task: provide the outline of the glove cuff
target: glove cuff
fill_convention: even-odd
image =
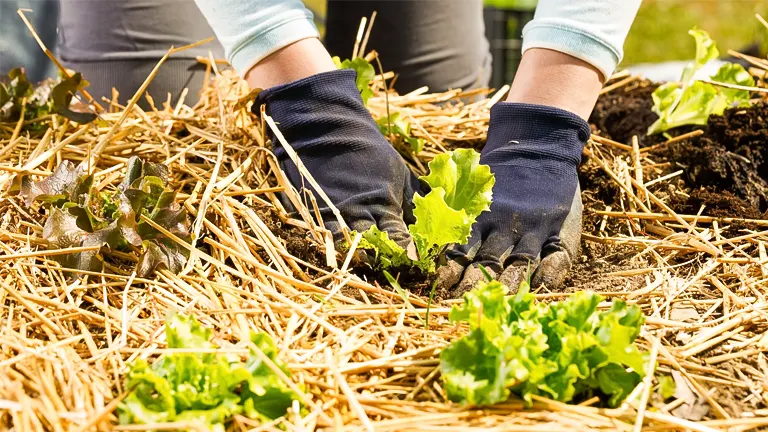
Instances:
[[[540,105],[508,102],[499,102],[492,107],[487,142],[482,154],[490,156],[496,150],[504,149],[507,156],[511,152],[517,154],[518,158],[533,160],[545,160],[578,166],[584,146],[589,138],[591,131],[589,124],[574,113],[558,108]]]
[[[356,74],[354,70],[345,69],[321,73],[286,84],[263,90],[257,97],[252,107],[252,112],[259,114],[262,105],[265,105],[266,113],[274,119],[289,144],[297,151],[333,147],[334,152],[339,153],[356,150],[372,143],[386,143],[362,100],[356,85]],[[273,138],[273,151],[279,159],[284,152],[281,146]]]

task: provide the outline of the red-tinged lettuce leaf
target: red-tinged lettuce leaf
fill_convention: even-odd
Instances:
[[[81,124],[89,123],[97,118],[96,114],[89,112],[80,112],[72,110],[70,106],[73,98],[76,92],[83,87],[85,83],[80,73],[74,73],[71,77],[62,79],[51,91],[51,96],[53,111],[71,120]]]
[[[164,267],[173,272],[181,271],[188,258],[189,252],[163,233],[169,232],[187,242],[191,240],[189,219],[185,209],[175,202],[176,192],[165,189],[169,175],[167,167],[161,164],[145,163],[137,158],[129,160],[126,178],[114,193],[92,191],[93,177],[87,174],[83,165],[77,166],[68,161],[62,163],[52,175],[39,182],[32,182],[26,177],[21,178],[20,194],[30,205],[35,199],[51,206],[43,235],[52,248],[65,248],[82,246],[108,246],[113,249],[127,251],[142,247],[137,266],[138,275],[148,278],[157,268]],[[98,270],[102,265],[98,250],[73,254],[59,255],[55,258],[67,267],[85,270]],[[157,230],[139,217],[145,216],[164,229]]]
[[[61,204],[67,201],[82,204],[87,201],[93,181],[93,177],[87,174],[86,166],[82,164],[75,166],[71,161],[63,161],[52,175],[39,182],[33,182],[26,176],[22,177],[21,181],[20,196],[24,199],[25,205],[30,206],[35,200],[55,204]]]
[[[178,273],[183,269],[189,256],[188,250],[183,248],[170,240],[158,241],[160,240],[149,240],[142,243],[144,250],[137,265],[137,275],[140,277],[147,277],[154,273],[157,269],[164,268],[168,269],[171,273]]]
[[[116,222],[94,232],[87,232],[78,225],[78,217],[70,213],[69,209],[64,209],[53,207],[50,214],[43,228],[43,237],[53,249],[63,249],[75,247],[101,247],[107,245],[115,248],[119,243],[121,236]],[[53,259],[68,268],[92,271],[101,271],[102,262],[98,255],[100,251],[96,248],[92,250],[51,256]]]
[[[134,185],[135,182],[143,177],[148,176],[157,177],[165,187],[168,182],[170,174],[168,167],[163,164],[147,162],[142,161],[139,157],[133,156],[127,162],[126,174],[121,184],[121,189],[126,190],[132,188],[140,188],[138,183]]]
[[[143,240],[144,251],[137,265],[137,274],[144,276],[149,275],[162,266],[175,274],[182,270],[189,256],[189,251],[170,238],[144,221],[140,221],[137,227],[137,232]],[[175,202],[175,192],[167,191],[160,194],[154,207],[149,215],[149,219],[186,242],[191,241],[190,225],[186,210]]]

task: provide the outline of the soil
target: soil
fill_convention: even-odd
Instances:
[[[669,173],[683,168],[684,173],[676,186],[685,194],[670,194],[672,208],[680,214],[696,214],[702,205],[706,206],[706,213],[711,216],[759,219],[765,216],[768,204],[768,128],[765,121],[768,117],[768,105],[761,102],[752,107],[728,110],[721,116],[712,116],[702,135],[690,139],[660,147],[650,153],[652,159],[671,162]],[[637,135],[641,148],[667,141],[663,135],[646,136],[647,129],[658,117],[651,111],[652,103],[651,94],[656,87],[653,83],[644,81],[601,96],[590,119],[593,128],[602,135],[622,143],[630,143],[633,136]],[[604,206],[612,204],[615,188],[607,176],[588,164],[584,164],[580,174],[581,188]],[[691,127],[669,131],[671,135],[680,135],[695,129]]]
[[[271,232],[278,236],[285,246],[287,251],[295,257],[310,263],[319,268],[327,268],[326,263],[325,254],[321,246],[315,242],[308,231],[300,228],[285,224],[282,222],[273,209],[266,207],[257,207],[254,210],[267,226]]]
[[[633,136],[637,136],[641,146],[646,146],[658,140],[656,137],[648,137],[646,134],[648,127],[659,118],[651,109],[653,105],[651,95],[657,85],[649,81],[641,81],[613,91],[601,96],[598,100],[589,121],[595,131],[600,133],[600,135],[622,143],[630,143]]]

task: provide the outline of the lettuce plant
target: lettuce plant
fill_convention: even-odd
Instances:
[[[174,352],[160,357],[150,365],[145,359],[137,359],[131,366],[126,385],[131,391],[118,407],[120,424],[150,424],[172,422],[188,422],[215,432],[223,432],[228,421],[237,414],[267,421],[283,416],[291,405],[295,395],[277,375],[252,352],[244,363],[237,356],[214,353]],[[210,341],[212,331],[202,326],[194,317],[173,314],[165,321],[166,335],[169,348],[199,349],[217,348]],[[278,350],[271,338],[265,333],[252,333],[250,341],[286,374],[291,375],[284,365],[277,358]]]
[[[69,78],[60,77],[57,81],[49,79],[35,86],[28,81],[23,68],[15,68],[10,71],[5,82],[0,82],[0,122],[13,122],[18,121],[22,110],[22,102],[25,101],[25,120],[31,120],[51,113],[55,113],[79,123],[87,123],[92,121],[96,118],[95,114],[74,111],[70,108],[70,104],[76,92],[89,84],[83,79],[80,73],[75,73]]]
[[[429,163],[430,175],[419,177],[432,188],[424,197],[417,193],[413,197],[416,222],[408,227],[414,241],[418,255],[418,260],[411,259],[403,248],[390,239],[386,233],[373,226],[363,233],[360,248],[373,251],[377,265],[383,269],[394,267],[416,267],[427,273],[434,272],[437,260],[450,244],[466,244],[470,235],[472,226],[481,213],[490,209],[492,198],[492,188],[496,180],[488,166],[480,164],[480,154],[470,149],[458,149],[437,156]]]
[[[73,247],[108,246],[113,249],[129,251],[138,250],[139,256],[136,270],[139,277],[147,277],[161,266],[178,273],[186,262],[189,252],[142,219],[142,215],[186,242],[191,240],[188,217],[185,209],[175,202],[176,192],[166,189],[169,179],[168,168],[162,164],[143,162],[135,156],[128,161],[126,175],[114,193],[97,192],[93,187],[93,176],[88,173],[84,164],[77,165],[65,160],[50,177],[38,182],[32,182],[26,175],[20,179],[19,194],[27,206],[38,200],[50,208],[43,229],[43,237],[52,249],[60,249]],[[100,272],[103,259],[97,250],[79,252],[53,256],[65,267]]]
[[[338,56],[334,56],[332,59],[338,69],[354,69],[357,75],[356,80],[356,85],[360,93],[364,104],[367,104],[368,99],[373,96],[373,91],[371,90],[370,83],[375,78],[375,70],[371,64],[366,59],[361,57],[357,57],[351,60],[347,59],[341,61]]]
[[[725,109],[732,107],[749,106],[750,91],[722,87],[693,79],[696,72],[708,62],[718,57],[719,52],[714,42],[706,31],[693,29],[688,32],[696,41],[696,59],[685,67],[680,82],[669,82],[658,87],[652,94],[654,105],[652,109],[660,118],[649,127],[648,134],[654,134],[685,125],[706,125],[711,114],[722,114]],[[712,81],[743,86],[753,86],[754,82],[751,76],[740,64],[727,63],[720,67],[716,74],[710,77]]]
[[[411,123],[401,117],[401,112],[395,112],[381,118],[376,122],[382,134],[386,136],[391,136],[402,141],[408,145],[414,154],[418,154],[423,148],[425,143],[424,139],[411,136]]]
[[[607,311],[598,311],[597,306],[604,299],[595,293],[576,292],[563,301],[547,304],[537,303],[526,281],[514,296],[508,296],[508,288],[497,281],[481,282],[464,296],[464,303],[453,307],[449,317],[452,321],[468,323],[470,331],[467,335],[453,342],[440,355],[440,366],[444,388],[452,401],[470,405],[489,405],[505,401],[512,392],[531,404],[533,395],[540,395],[563,402],[599,395],[607,396],[609,405],[618,406],[644,377],[646,360],[635,344],[644,318],[640,309],[617,299]]]

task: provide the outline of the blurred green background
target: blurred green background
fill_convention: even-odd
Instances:
[[[768,20],[768,0],[644,0],[625,44],[625,57],[623,65],[640,63],[690,59],[694,52],[694,43],[686,31],[695,26],[708,31],[717,43],[723,55],[728,49],[740,50],[755,43],[760,44],[762,56],[768,52],[768,30],[754,17],[757,12]],[[535,7],[536,0],[485,0],[487,5],[498,7]],[[322,30],[322,18],[325,12],[325,0],[303,0],[318,16],[318,23]]]

